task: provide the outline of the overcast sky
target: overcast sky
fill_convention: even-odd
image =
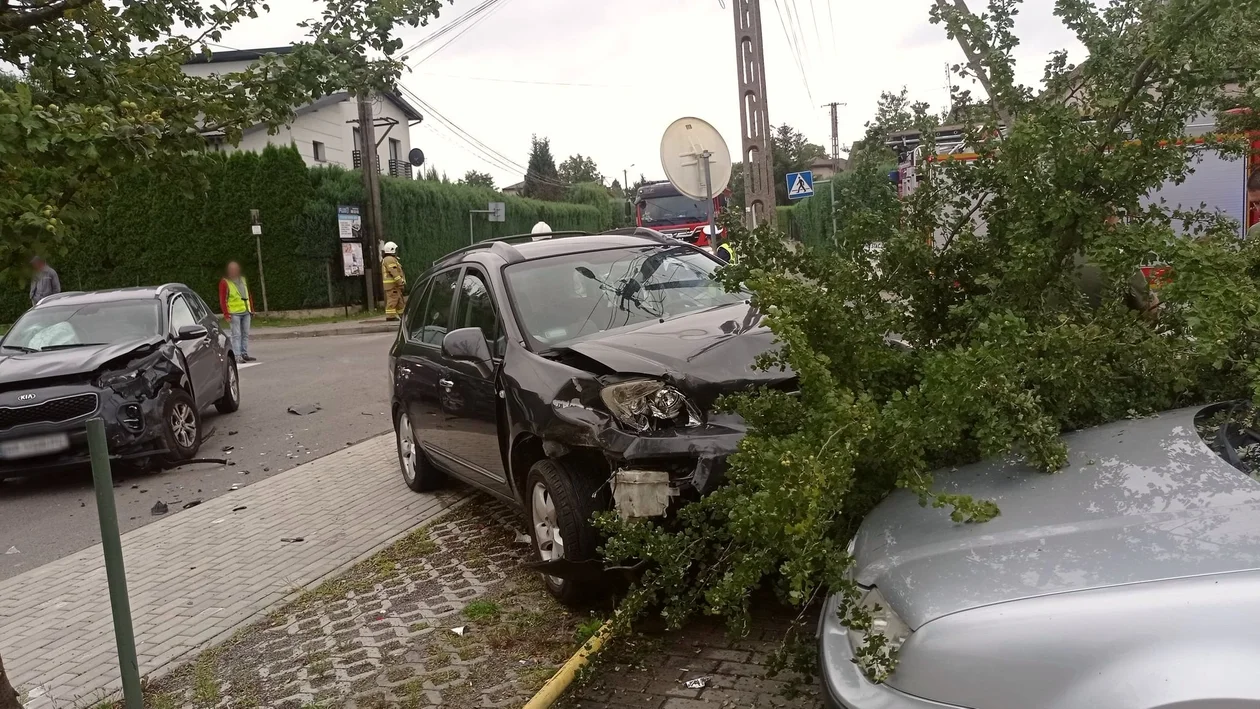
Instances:
[[[699,0],[500,0],[492,13],[404,77],[402,83],[473,138],[523,166],[527,161],[531,134],[549,137],[557,163],[575,152],[593,157],[608,180],[622,177],[623,170],[660,180],[659,140],[665,127],[679,116],[696,116],[714,123],[738,157],[740,128],[735,79],[733,24],[730,0]],[[859,138],[881,91],[908,87],[912,97],[942,108],[947,100],[945,63],[961,61],[961,52],[927,16],[931,0],[886,0],[876,3],[853,0],[762,0],[770,122],[792,124],[814,142],[830,149],[829,112],[821,105],[834,100],[849,104],[840,108],[840,140],[843,145]],[[424,149],[428,163],[456,179],[470,169],[491,173],[500,187],[522,180],[521,171],[506,169],[431,117],[412,129],[412,145]],[[1073,62],[1083,58],[1083,49],[1051,13],[1051,0],[1028,0],[1017,24],[1021,81],[1036,84],[1049,51],[1068,48]],[[295,23],[323,6],[308,0],[271,0],[271,14],[228,32],[222,43],[238,49],[283,45],[302,37]],[[456,0],[429,27],[399,32],[408,45],[424,37],[476,6],[480,0]],[[800,24],[801,72],[781,20],[780,9],[791,27]],[[419,58],[457,33],[452,32],[418,53]]]

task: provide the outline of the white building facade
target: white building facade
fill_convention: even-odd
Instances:
[[[358,101],[351,92],[339,92],[297,108],[292,122],[279,128],[278,133],[270,134],[266,125],[258,125],[245,129],[239,145],[231,146],[209,135],[216,149],[228,151],[260,151],[268,145],[295,146],[309,166],[339,165],[350,169],[361,166],[362,139],[358,125]],[[411,148],[410,127],[422,121],[422,115],[396,92],[376,93],[372,99],[380,174],[411,178],[413,169],[407,159]],[[198,55],[182,66],[185,73],[195,76],[207,76],[243,71],[268,53],[283,56],[292,50],[289,46],[263,49],[216,52],[207,58]]]

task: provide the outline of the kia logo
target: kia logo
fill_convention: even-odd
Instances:
[[[18,397],[18,401],[27,401],[34,400],[38,396],[34,393],[26,393],[28,394],[23,394]]]

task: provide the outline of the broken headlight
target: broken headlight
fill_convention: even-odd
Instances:
[[[701,424],[699,414],[686,396],[670,385],[654,380],[633,380],[603,387],[600,394],[602,400],[616,419],[633,429],[641,432],[665,426],[688,426]]]

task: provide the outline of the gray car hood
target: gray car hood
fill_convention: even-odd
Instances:
[[[984,605],[1045,594],[1180,577],[1260,568],[1260,484],[1223,461],[1203,443],[1194,426],[1195,408],[1165,413],[1156,417],[1119,422],[1066,435],[1070,464],[1055,474],[1038,473],[1016,459],[986,461],[937,475],[937,488],[996,501],[1001,516],[979,525],[951,523],[947,510],[921,509],[915,497],[901,490],[889,496],[866,518],[855,540],[856,578],[863,586],[877,585],[890,605],[913,629],[944,615]]]

